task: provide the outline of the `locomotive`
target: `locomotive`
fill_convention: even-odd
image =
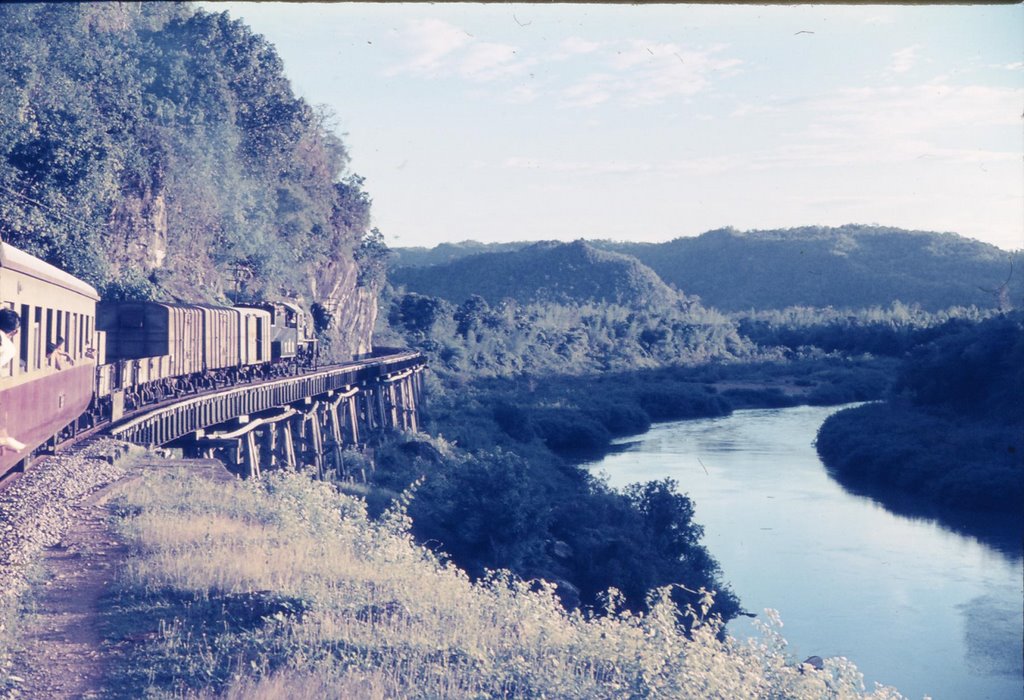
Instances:
[[[26,466],[34,450],[56,444],[60,438],[101,422],[119,419],[126,412],[146,404],[220,386],[295,373],[316,365],[318,348],[311,316],[295,303],[276,301],[230,307],[201,304],[102,301],[92,286],[0,240],[0,308],[12,309],[20,319],[20,331],[14,338],[18,356],[0,367],[0,476]]]

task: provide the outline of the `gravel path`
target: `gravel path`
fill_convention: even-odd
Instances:
[[[42,459],[0,494],[0,698],[35,698],[90,697],[90,688],[97,687],[102,668],[95,618],[95,603],[105,586],[109,567],[125,553],[118,543],[112,541],[106,529],[106,513],[100,497],[91,497],[98,489],[125,476],[127,470],[118,462],[128,451],[127,444],[101,438],[66,453]],[[36,614],[25,617],[22,630],[9,630],[34,573],[40,568],[52,577],[41,588],[34,601]],[[24,640],[25,648],[16,652],[14,634]]]

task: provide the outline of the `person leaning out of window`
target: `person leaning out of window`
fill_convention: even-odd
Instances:
[[[14,371],[9,364],[18,357],[18,347],[15,341],[20,328],[20,319],[16,312],[8,308],[2,308],[0,312],[0,376],[11,376]]]
[[[58,370],[64,369],[65,363],[69,366],[74,365],[74,361],[70,354],[65,350],[65,339],[62,337],[57,337],[56,341],[47,343],[46,353],[47,363],[51,366]]]

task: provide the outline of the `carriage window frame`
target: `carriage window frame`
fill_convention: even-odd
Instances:
[[[43,365],[43,359],[44,343],[42,340],[44,332],[44,308],[40,306],[33,307],[34,313],[34,319],[32,327],[32,343],[33,349],[31,361],[30,371],[39,370]]]

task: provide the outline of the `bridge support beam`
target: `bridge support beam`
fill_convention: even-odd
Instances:
[[[293,398],[274,407],[263,408],[268,404],[258,395],[237,404],[251,406],[246,410],[231,412],[215,404],[197,404],[191,415],[192,421],[202,421],[207,427],[186,434],[169,443],[182,448],[187,456],[208,457],[222,460],[231,471],[245,477],[258,478],[267,469],[312,467],[320,478],[358,478],[344,462],[344,450],[363,446],[368,435],[387,429],[416,433],[420,427],[417,407],[423,393],[421,365],[407,366],[357,382],[326,387],[318,393]],[[185,413],[175,413],[173,429],[181,436]],[[257,385],[252,392],[257,395],[261,389]]]

